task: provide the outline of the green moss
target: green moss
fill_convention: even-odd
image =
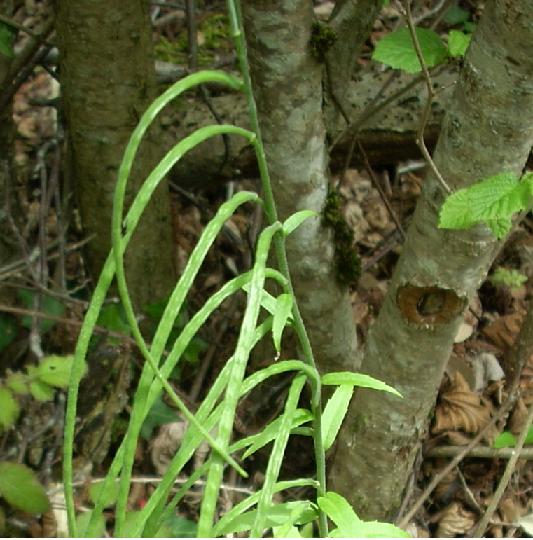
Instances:
[[[328,194],[322,214],[322,221],[323,225],[332,229],[334,234],[335,252],[335,260],[336,276],[338,283],[342,286],[352,286],[356,285],[361,273],[361,261],[354,247],[354,237],[353,232],[344,218],[342,214],[342,198],[339,192],[335,190],[331,190]]]
[[[325,60],[325,56],[327,52],[333,45],[336,41],[338,37],[336,32],[331,27],[324,23],[318,22],[314,22],[312,26],[310,44],[312,54],[318,61],[322,62]]]

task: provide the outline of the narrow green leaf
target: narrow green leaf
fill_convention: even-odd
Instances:
[[[303,210],[295,213],[285,220],[283,224],[283,233],[287,236],[293,232],[297,228],[306,220],[312,217],[318,216],[317,212],[310,210]]]
[[[283,331],[291,314],[293,303],[293,297],[289,294],[282,294],[277,297],[273,319],[272,330],[273,341],[276,352],[279,353],[281,346],[281,339]]]
[[[0,425],[5,431],[15,424],[20,412],[20,406],[10,390],[0,385]]]
[[[450,56],[455,57],[460,57],[464,56],[469,45],[471,40],[471,35],[455,30],[451,30],[448,37],[448,47]]]
[[[245,453],[243,454],[242,459],[246,459],[260,449],[274,440],[278,437],[281,421],[281,417],[278,417],[270,423],[259,433],[247,437],[237,442],[234,449],[241,448],[249,446]],[[305,409],[297,409],[294,416],[291,428],[292,430],[312,420],[313,416],[309,410]]]
[[[106,531],[106,524],[105,519],[102,513],[97,514],[93,517],[94,510],[90,510],[90,511],[79,514],[76,519],[77,525],[80,532],[80,536],[83,538],[103,538]],[[93,529],[89,532],[88,527],[89,523],[94,520],[95,524]]]
[[[353,385],[343,385],[338,387],[327,403],[322,416],[322,434],[324,449],[326,452],[332,446],[339,431],[347,411],[354,389]]]
[[[69,383],[71,368],[73,360],[73,355],[60,356],[56,355],[52,355],[43,358],[37,366],[36,375],[39,380],[51,386],[61,388],[66,388]]]
[[[44,488],[38,480],[34,472],[29,468],[23,464],[8,462],[0,462],[0,495],[13,507],[32,514],[46,512],[49,508],[49,502]]]
[[[397,390],[383,382],[376,379],[366,374],[350,372],[335,372],[326,374],[322,378],[322,384],[327,385],[349,385],[374,389],[388,392],[401,397],[402,396]]]
[[[409,73],[416,73],[421,71],[421,66],[416,53],[409,30],[408,28],[403,28],[387,35],[379,41],[372,56],[372,59],[381,62],[394,68],[403,70]],[[420,28],[416,28],[416,33],[425,63],[429,67],[435,66],[443,62],[446,58],[448,54],[448,50],[438,34],[431,30]]]

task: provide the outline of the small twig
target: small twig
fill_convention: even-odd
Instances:
[[[472,506],[481,514],[481,508],[479,504],[471,490],[467,484],[467,483],[462,472],[458,466],[457,473],[463,489],[466,494],[467,498]]]
[[[528,434],[529,429],[533,422],[533,404],[531,404],[525,424],[517,439],[513,454],[508,461],[503,474],[496,490],[493,495],[487,508],[484,514],[471,535],[474,537],[482,537],[493,515],[496,510],[507,487],[516,466],[517,461],[521,456],[521,452]]]
[[[186,0],[185,6],[186,10],[187,29],[188,49],[188,66],[191,71],[197,68],[198,41],[195,8],[195,0]]]
[[[483,446],[478,446],[473,448],[467,453],[465,457],[488,459],[510,459],[515,454],[516,450],[513,448],[494,448]],[[438,446],[428,451],[425,455],[426,457],[431,458],[454,457],[464,449],[464,446]],[[529,447],[527,448],[523,448],[520,453],[520,459],[533,460],[533,448]]]
[[[405,0],[405,10],[404,14],[417,56],[421,66],[427,89],[428,94],[426,104],[423,111],[417,133],[417,137],[416,141],[424,157],[431,168],[437,179],[445,191],[450,194],[452,191],[438,170],[426,146],[424,138],[424,132],[428,122],[431,110],[432,101],[435,96],[428,68],[425,62],[416,32],[411,13],[410,0]]]
[[[35,39],[40,39],[40,35],[34,32],[25,26],[19,23],[13,19],[1,14],[0,15],[0,21],[11,27],[27,34]]]
[[[365,167],[371,179],[374,186],[378,191],[380,196],[388,211],[390,216],[394,222],[399,233],[404,242],[406,238],[406,235],[400,222],[380,184],[375,176],[374,172],[370,164],[366,153],[362,145],[357,138],[357,144],[362,157],[364,162]]]

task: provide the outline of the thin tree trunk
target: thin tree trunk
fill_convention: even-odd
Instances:
[[[479,226],[465,232],[437,229],[438,216],[445,194],[433,174],[428,174],[403,250],[378,319],[369,333],[362,371],[387,382],[403,394],[403,399],[367,390],[357,391],[342,429],[332,469],[330,486],[348,498],[362,518],[393,519],[397,511],[421,441],[424,437],[446,363],[468,299],[482,283],[501,244],[494,239],[486,227]],[[436,165],[450,186],[456,189],[505,170],[520,175],[533,143],[533,57],[527,44],[533,43],[533,0],[496,0],[486,3],[483,17],[475,33],[440,135],[434,157]]]
[[[324,120],[322,114],[322,65],[313,58],[310,48],[311,31],[313,20],[312,3],[305,0],[266,2],[259,0],[250,0],[243,4],[245,25],[255,94],[268,163],[280,217],[284,219],[297,210],[303,209],[322,210],[328,190],[327,161]],[[357,339],[347,290],[336,285],[333,264],[334,248],[330,231],[322,228],[318,217],[307,222],[290,237],[287,246],[289,262],[297,296],[319,366],[325,370],[354,369]]]
[[[113,193],[118,169],[127,141],[138,120],[153,97],[154,75],[151,34],[148,15],[148,2],[141,0],[128,1],[116,0],[75,1],[57,0],[57,30],[60,55],[60,72],[62,95],[70,145],[70,170],[77,193],[83,226],[87,235],[96,235],[88,247],[88,259],[91,275],[97,276],[110,249],[110,228]],[[168,185],[163,184],[155,193],[130,244],[126,257],[126,270],[131,293],[137,308],[167,295],[174,282],[174,270]],[[155,129],[141,146],[129,185],[128,198],[129,202],[155,163],[158,156]]]

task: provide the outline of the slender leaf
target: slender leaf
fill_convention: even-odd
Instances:
[[[310,218],[318,216],[317,212],[310,210],[303,210],[295,213],[285,220],[283,224],[283,233],[287,236],[293,232],[297,228],[306,220]]]
[[[76,519],[77,526],[82,534],[82,538],[103,538],[106,531],[106,524],[104,516],[101,512],[96,516],[93,509],[89,511],[82,513]],[[95,524],[92,531],[89,530],[89,525],[93,520]]]
[[[275,310],[274,312],[272,328],[272,333],[274,345],[276,352],[279,353],[281,348],[281,339],[283,331],[290,317],[293,304],[293,298],[291,294],[280,294],[276,300]]]
[[[116,501],[118,493],[118,483],[114,482],[111,486],[111,489],[103,490],[104,486],[104,482],[99,482],[95,483],[92,483],[89,488],[89,499],[94,503],[101,495],[103,498],[103,504],[106,509],[114,505]]]
[[[333,444],[336,438],[346,414],[354,389],[353,385],[340,385],[328,401],[322,415],[322,431],[324,450],[327,451]]]
[[[376,379],[366,374],[350,372],[335,372],[326,374],[322,378],[322,384],[327,385],[350,385],[354,386],[374,389],[388,392],[398,396],[402,397],[400,393],[392,387],[383,382]]]

